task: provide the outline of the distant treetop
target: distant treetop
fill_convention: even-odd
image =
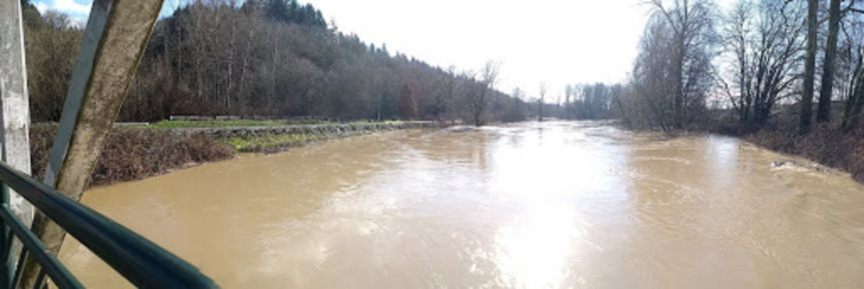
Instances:
[[[263,10],[268,17],[274,20],[289,23],[327,28],[327,23],[320,10],[315,9],[311,4],[301,5],[295,0],[248,0],[243,5],[243,9]]]

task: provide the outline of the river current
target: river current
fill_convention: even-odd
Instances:
[[[143,180],[95,188],[84,193],[83,202],[186,259],[226,288],[864,288],[864,187],[845,174],[815,167],[805,160],[770,152],[731,137],[698,135],[669,138],[662,135],[624,131],[602,122],[552,122],[483,127],[464,131],[406,130],[337,140],[270,155],[245,155],[230,161],[212,163]],[[69,236],[59,256],[87,286],[98,288],[130,287],[123,279]]]

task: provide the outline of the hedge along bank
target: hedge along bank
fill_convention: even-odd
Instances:
[[[417,121],[365,122],[338,124],[266,126],[246,127],[160,128],[117,128],[112,131],[102,152],[89,182],[90,186],[107,184],[141,179],[205,163],[233,158],[237,152],[258,152],[273,153],[319,141],[400,129],[413,129],[438,128],[437,122]],[[37,125],[30,130],[31,146],[31,160],[34,170],[34,176],[41,178],[48,159],[48,155],[56,129],[56,125]]]

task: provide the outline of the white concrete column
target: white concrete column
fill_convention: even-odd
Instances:
[[[21,8],[19,0],[0,0],[0,99],[2,122],[2,131],[0,135],[2,141],[3,157],[5,162],[26,174],[31,174],[30,158],[29,131],[30,117],[27,84]],[[10,209],[26,224],[30,224],[33,218],[33,207],[16,193],[10,192]]]

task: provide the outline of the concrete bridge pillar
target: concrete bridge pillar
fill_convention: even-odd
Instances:
[[[31,174],[29,137],[29,128],[30,120],[24,48],[23,31],[20,0],[0,0],[0,107],[0,119],[3,123],[0,127],[0,151],[2,151],[2,159],[12,167],[26,174]],[[26,224],[30,224],[33,218],[33,207],[16,193],[10,192],[10,209]]]

